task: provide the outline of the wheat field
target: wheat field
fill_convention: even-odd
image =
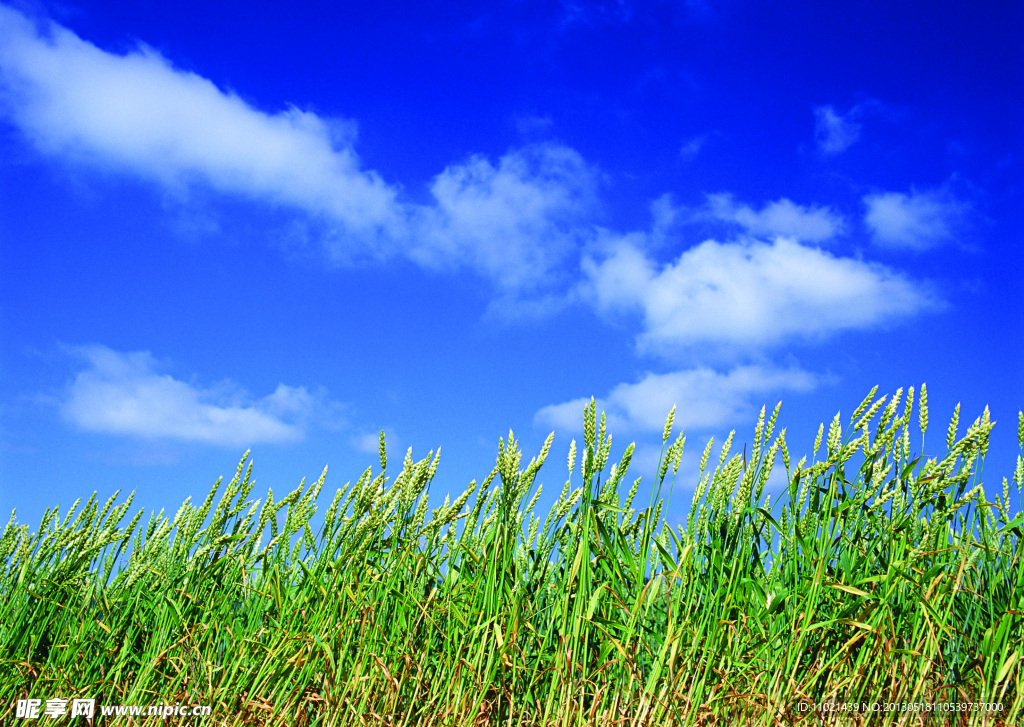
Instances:
[[[674,409],[666,421],[660,465],[647,502],[635,501],[641,480],[627,477],[633,445],[612,462],[612,438],[592,401],[584,413],[584,442],[570,445],[562,493],[547,513],[535,513],[552,436],[526,465],[514,434],[500,440],[494,470],[436,509],[428,507],[427,489],[439,465],[439,451],[415,462],[410,451],[392,476],[382,433],[379,464],[329,496],[326,475],[283,496],[251,499],[254,482],[248,452],[225,487],[219,480],[199,506],[186,501],[172,518],[138,511],[126,522],[133,497],[48,510],[35,530],[10,517],[0,547],[0,723],[17,724],[16,703],[35,695],[92,698],[103,704],[203,704],[212,707],[208,717],[66,717],[47,724],[367,725],[440,727],[450,725],[1012,725],[1021,723],[1024,694],[1020,658],[1024,644],[1024,562],[1021,555],[1023,457],[982,484],[992,422],[987,409],[961,433],[959,405],[933,457],[924,456],[928,418],[926,387],[865,398],[844,426],[839,415],[822,428],[807,455],[794,462],[775,411],[760,411],[748,452],[734,453],[732,436],[703,450],[696,482],[676,482],[686,438],[673,433]],[[671,491],[694,492],[684,524],[668,526],[665,501]],[[764,488],[773,469],[789,483],[772,497]],[[1018,414],[1017,439],[1024,453],[1024,414]]]

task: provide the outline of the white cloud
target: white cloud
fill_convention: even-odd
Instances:
[[[89,367],[75,375],[60,411],[66,420],[81,430],[151,439],[164,439],[236,447],[245,447],[261,443],[280,443],[301,440],[305,433],[305,424],[320,404],[305,388],[281,384],[269,395],[254,401],[229,385],[208,389],[202,389],[159,372],[157,363],[148,352],[121,353],[102,346],[77,347],[71,350],[87,361]]]
[[[573,242],[573,225],[588,208],[595,176],[575,151],[552,143],[511,151],[494,164],[480,155],[447,167],[431,182],[432,203],[420,206],[400,199],[400,191],[372,170],[363,169],[354,148],[354,125],[293,108],[273,113],[262,111],[203,77],[174,67],[165,57],[145,46],[124,55],[106,52],[52,22],[41,31],[24,15],[0,4],[0,109],[41,152],[60,158],[120,170],[179,191],[197,182],[219,192],[288,207],[306,216],[313,229],[328,229],[327,251],[336,261],[401,254],[428,268],[468,267],[494,280],[504,290],[543,283]]]
[[[817,385],[814,375],[797,368],[785,369],[748,365],[721,372],[705,367],[683,370],[665,374],[646,373],[637,383],[620,383],[606,396],[597,401],[598,409],[607,412],[609,427],[612,431],[661,431],[670,408],[676,405],[675,428],[683,431],[712,429],[746,419],[754,407],[768,402],[753,401],[754,397],[781,391],[809,391]],[[544,407],[535,414],[537,424],[574,431],[582,428],[582,412],[590,399],[581,398]]]
[[[609,253],[602,259],[586,256],[581,264],[586,278],[580,293],[601,311],[640,310],[644,319],[644,330],[638,339],[641,348],[668,350],[700,344],[725,346],[762,347],[797,338],[819,337],[844,330],[870,328],[932,306],[936,302],[926,290],[886,267],[832,254],[782,237],[771,243],[756,241],[721,243],[709,240],[685,251],[676,261],[660,266],[629,238],[608,245]]]
[[[862,125],[855,120],[863,110],[863,105],[854,106],[845,116],[837,112],[834,106],[830,105],[814,107],[815,127],[814,137],[819,152],[826,155],[834,155],[843,152],[859,140]]]
[[[430,189],[436,204],[420,209],[410,254],[415,261],[430,267],[443,267],[453,264],[468,264],[493,278],[502,289],[529,288],[545,282],[555,266],[578,244],[578,224],[592,204],[595,175],[578,153],[566,147],[548,144],[531,146],[505,154],[495,166],[482,156],[474,156],[462,164],[451,165],[434,178]]]
[[[866,208],[865,221],[876,244],[887,247],[921,250],[949,241],[962,225],[969,208],[967,203],[957,199],[946,189],[919,192],[913,191],[909,193],[889,192],[866,195],[863,199]]]
[[[783,236],[805,241],[818,242],[832,238],[843,230],[843,218],[828,207],[801,206],[785,198],[766,204],[758,212],[746,205],[737,204],[728,193],[708,195],[707,215],[715,219],[738,225],[752,235],[762,237]]]
[[[236,95],[195,74],[177,69],[157,52],[144,46],[123,56],[105,52],[54,23],[40,34],[25,16],[0,5],[0,66],[7,110],[26,135],[44,152],[70,155],[121,168],[167,184],[198,179],[217,189],[295,206],[311,213],[327,215],[359,234],[396,225],[395,191],[375,173],[362,170],[352,146],[351,125],[326,120],[295,108],[269,114],[254,108]]]

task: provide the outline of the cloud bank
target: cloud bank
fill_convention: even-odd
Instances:
[[[268,112],[196,74],[179,68],[145,45],[124,54],[106,52],[55,23],[37,24],[17,11],[0,4],[0,110],[40,152],[65,160],[111,169],[173,189],[199,184],[218,192],[293,209],[340,231],[327,251],[338,261],[366,254],[381,260],[399,255],[428,270],[469,269],[491,280],[511,307],[558,309],[551,292],[572,273],[582,277],[564,298],[583,301],[600,312],[637,311],[642,317],[638,348],[663,353],[700,346],[751,352],[791,341],[877,326],[922,311],[937,302],[927,291],[889,268],[831,254],[815,247],[845,232],[845,219],[830,207],[801,205],[784,197],[755,209],[724,194],[710,195],[696,217],[721,223],[747,237],[727,242],[708,240],[663,263],[647,252],[650,242],[665,243],[680,214],[666,195],[653,203],[653,231],[628,234],[607,246],[591,221],[599,175],[574,149],[548,142],[511,150],[496,160],[477,155],[450,164],[428,183],[426,202],[410,202],[401,188],[364,166],[355,150],[355,124],[292,107]],[[91,366],[76,377],[62,411],[67,420],[84,430],[224,444],[298,440],[315,401],[305,389],[283,386],[262,399],[233,401],[160,373],[148,353],[122,354],[96,346],[81,352]],[[706,425],[729,418],[752,393],[813,386],[813,378],[799,371],[742,366],[723,373],[704,368],[646,376],[641,382],[616,386],[605,400],[628,425],[643,428],[662,418],[672,402],[651,392],[660,387],[701,410]],[[865,196],[865,222],[878,244],[922,248],[951,236],[957,208],[937,193],[888,193]],[[829,106],[816,109],[816,138],[822,153],[839,153],[858,140],[857,106],[844,117]],[[691,392],[704,385],[718,386],[718,399],[701,399]],[[540,418],[558,419],[561,404],[541,410]]]
[[[601,311],[637,311],[642,317],[642,329],[637,340],[638,348],[671,357],[681,351],[710,346],[726,353],[731,360],[759,349],[766,349],[794,339],[821,338],[841,331],[873,327],[940,304],[927,290],[882,266],[838,256],[782,236],[771,242],[750,239],[726,243],[709,240],[687,250],[670,262],[660,265],[644,250],[644,236],[633,235],[605,241],[603,255],[585,257],[580,295]],[[615,430],[659,431],[671,406],[677,406],[676,420],[685,429],[714,429],[747,416],[760,402],[756,398],[785,391],[804,392],[815,389],[819,382],[816,376],[797,367],[780,368],[769,365],[738,365],[723,371],[704,366],[665,373],[646,373],[638,382],[618,384],[598,402]],[[536,423],[574,432],[580,427],[581,412],[588,399],[582,398],[544,406],[535,414]]]
[[[428,268],[468,267],[495,281],[503,290],[545,281],[570,244],[579,213],[586,211],[594,174],[574,151],[554,144],[542,144],[511,151],[494,164],[479,155],[446,168],[431,182],[429,205],[402,200],[400,187],[387,183],[378,172],[363,167],[354,149],[356,125],[294,108],[267,113],[199,75],[177,68],[153,49],[144,46],[123,55],[106,52],[55,23],[38,26],[16,10],[0,5],[0,109],[38,150],[49,155],[127,173],[176,190],[197,182],[219,192],[290,207],[339,228],[341,246],[330,251],[337,260],[369,255],[380,259],[400,254]]]
[[[254,444],[295,442],[305,437],[305,425],[321,403],[303,387],[291,387],[280,383],[270,395],[255,400],[229,387],[200,388],[160,372],[156,360],[147,352],[119,352],[97,345],[71,349],[87,363],[87,368],[76,375],[61,406],[61,413],[65,420],[80,430],[148,439],[163,439],[231,447],[247,447]]]

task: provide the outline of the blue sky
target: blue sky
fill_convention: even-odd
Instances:
[[[759,407],[780,401],[794,456],[808,451],[819,422],[853,409],[867,391],[928,383],[934,448],[957,401],[968,424],[988,404],[997,423],[988,466],[993,480],[1013,470],[1016,413],[1024,404],[1024,267],[1022,263],[1024,14],[1019,3],[781,3],[726,1],[289,4],[164,3],[34,2],[0,4],[0,510],[33,524],[48,505],[135,489],[138,504],[174,511],[184,497],[201,495],[251,447],[258,486],[284,493],[329,465],[328,485],[339,486],[376,462],[376,433],[386,430],[392,461],[443,447],[433,492],[439,497],[487,474],[509,427],[532,456],[551,430],[556,444],[541,477],[552,500],[564,480],[569,440],[581,437],[583,403],[593,395],[609,416],[616,458],[630,440],[638,443],[634,469],[650,481],[665,415],[674,403],[689,445],[677,489],[692,490],[690,471],[708,436],[749,438]]]

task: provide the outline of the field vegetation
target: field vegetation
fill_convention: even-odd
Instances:
[[[946,432],[929,432],[926,388],[879,397],[872,391],[844,426],[838,413],[797,462],[776,424],[779,409],[762,413],[743,449],[733,437],[703,449],[696,482],[675,482],[685,441],[666,420],[661,461],[648,501],[636,502],[640,481],[627,476],[633,445],[612,462],[612,438],[592,402],[586,410],[583,443],[569,446],[568,475],[550,512],[535,513],[552,437],[526,465],[513,433],[499,441],[494,471],[433,510],[426,493],[438,467],[439,452],[415,461],[410,450],[392,477],[382,434],[379,469],[371,468],[328,498],[326,475],[277,499],[272,490],[252,501],[252,464],[247,455],[224,488],[219,480],[201,504],[186,501],[174,517],[138,512],[124,525],[133,497],[48,510],[35,531],[11,518],[0,543],[0,723],[15,724],[15,701],[31,696],[87,697],[103,704],[209,704],[211,725],[695,725],[1022,724],[1024,593],[1020,506],[1024,458],[983,486],[985,456],[993,424],[987,411],[963,429],[957,408]],[[689,515],[675,528],[667,523],[665,500],[673,492],[693,493]],[[951,704],[998,705],[998,711],[925,711],[919,705]],[[95,724],[190,724],[183,718],[138,720],[97,718]],[[772,469],[787,484],[765,491]],[[1024,448],[1024,414],[1017,415],[1017,443]],[[826,702],[837,711],[808,711]]]

